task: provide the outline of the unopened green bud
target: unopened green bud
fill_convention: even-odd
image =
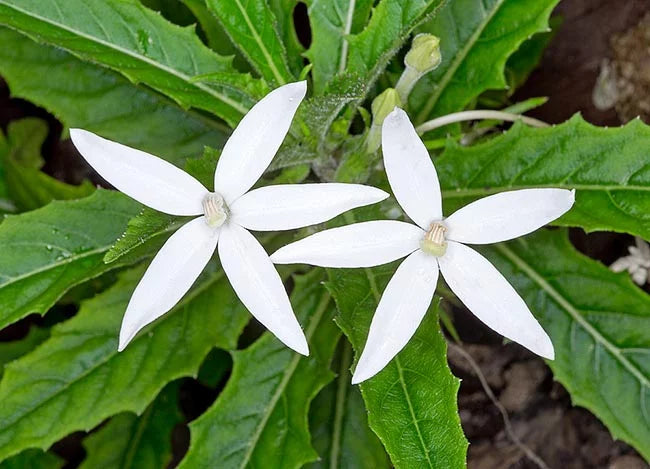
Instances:
[[[375,152],[379,149],[381,142],[381,131],[383,122],[388,115],[397,107],[402,107],[402,103],[397,91],[392,88],[388,88],[374,99],[371,106],[372,114],[372,123],[366,139],[366,152],[370,154]]]
[[[423,33],[416,36],[413,40],[411,48],[405,57],[404,63],[407,67],[411,67],[421,74],[425,74],[439,66],[441,62],[440,39],[432,34]]]
[[[372,103],[371,107],[373,119],[372,126],[381,126],[385,118],[397,107],[401,107],[402,105],[399,95],[396,90],[392,88],[388,88],[375,98]]]

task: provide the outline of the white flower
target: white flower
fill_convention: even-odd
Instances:
[[[120,330],[119,350],[123,350],[139,330],[171,309],[186,293],[205,267],[217,247],[223,269],[237,295],[252,314],[284,343],[301,354],[308,355],[308,346],[301,328],[294,314],[281,280],[263,247],[247,230],[271,231],[292,229],[326,221],[347,210],[383,200],[389,195],[376,188],[350,184],[316,184],[268,186],[249,191],[270,163],[285,137],[294,115],[306,92],[306,81],[281,86],[259,101],[241,121],[225,145],[214,175],[215,192],[211,192],[193,177],[158,157],[110,141],[83,130],[73,129],[69,133],[76,147],[92,167],[104,178],[123,193],[156,210],[178,216],[198,216],[173,234],[154,258],[130,299]]]
[[[627,270],[635,283],[641,286],[648,282],[650,267],[650,245],[640,238],[636,236],[635,241],[636,246],[630,246],[628,249],[630,255],[619,258],[615,262],[611,264],[610,269],[615,272],[620,272]]]
[[[366,344],[353,376],[353,383],[359,383],[375,375],[404,347],[415,332],[431,302],[440,271],[449,286],[463,303],[482,321],[494,330],[549,360],[554,357],[553,345],[520,296],[488,260],[465,244],[485,244],[508,240],[531,232],[560,216],[571,208],[575,192],[561,189],[528,189],[502,193],[483,198],[464,207],[443,220],[440,187],[435,168],[426,149],[404,111],[396,108],[385,120],[382,132],[384,163],[389,182],[398,201],[406,213],[416,224],[390,220],[364,222],[324,231],[284,247],[270,257],[274,263],[304,263],[328,267],[369,267],[383,264],[408,256],[401,264],[388,284],[374,315]]]

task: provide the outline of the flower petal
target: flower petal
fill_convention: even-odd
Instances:
[[[208,227],[204,217],[199,217],[185,224],[170,237],[154,258],[132,295],[122,322],[118,351],[123,350],[139,330],[167,312],[185,295],[205,267],[215,250],[219,237],[219,231]]]
[[[174,215],[190,216],[203,214],[202,201],[208,190],[197,180],[182,170],[162,159],[142,151],[105,139],[85,130],[71,128],[70,135],[76,148],[90,165],[109,183],[130,197],[156,210]]]
[[[305,355],[309,354],[308,346],[303,332],[296,318],[280,277],[261,244],[247,230],[233,223],[228,223],[222,227],[221,237],[218,248],[222,266],[232,286],[239,298],[253,316],[280,340],[289,347],[301,354]]]
[[[294,229],[325,222],[346,211],[358,207],[375,203],[385,199],[390,195],[374,187],[355,184],[327,183],[320,184],[282,185],[266,186],[249,192],[240,197],[231,207],[232,221],[248,229],[262,231],[273,231]]]
[[[382,147],[385,170],[390,184],[397,200],[408,216],[417,224],[425,230],[429,228],[431,222],[442,220],[442,212],[441,193],[437,173],[426,148],[414,128],[407,115],[403,110],[396,108],[384,121],[382,129]]]
[[[373,376],[383,369],[408,342],[421,322],[431,302],[437,283],[439,270],[436,258],[418,249],[404,260],[397,270],[388,284],[382,296],[372,321],[367,341],[352,378],[352,384],[357,384]]]
[[[459,242],[471,244],[488,244],[512,239],[532,232],[558,218],[571,208],[575,200],[575,192],[570,190],[547,188],[539,188],[503,192],[480,199],[460,209],[445,220],[445,224],[448,230],[446,238]]]
[[[439,258],[440,269],[445,280],[451,289],[473,314],[495,331],[527,348],[538,355],[550,359],[554,359],[554,349],[551,340],[534,317],[523,300],[509,283],[487,259],[469,247],[449,240],[446,255]]]
[[[224,147],[218,162],[215,174],[215,190],[230,204],[239,197],[250,189],[270,164],[274,156],[285,138],[297,109],[305,95],[307,89],[306,80],[281,86],[267,95],[261,100],[245,115],[231,135]]]
[[[382,220],[378,221],[363,222],[322,231],[290,244],[281,248],[272,255],[271,259],[274,263],[281,264],[302,263],[325,267],[340,267],[344,268],[377,266],[402,258],[420,248],[420,242],[424,235],[424,231],[415,225],[399,221]]]

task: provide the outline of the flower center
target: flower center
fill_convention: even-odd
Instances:
[[[229,211],[222,196],[216,193],[209,193],[204,198],[202,203],[207,225],[211,227],[216,228],[220,227],[227,219]]]
[[[421,242],[421,249],[427,253],[437,257],[440,257],[444,255],[447,249],[447,243],[445,240],[446,227],[442,224],[437,222],[433,222]]]

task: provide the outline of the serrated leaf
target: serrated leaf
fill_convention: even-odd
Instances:
[[[606,424],[614,436],[634,446],[646,459],[650,459],[650,333],[650,297],[634,285],[627,274],[615,274],[601,264],[577,252],[570,244],[566,231],[541,230],[534,235],[484,250],[486,254],[517,289],[550,336],[555,348],[555,360],[547,362],[557,379],[568,389],[575,404],[588,408]]]
[[[0,469],[58,469],[64,466],[64,461],[57,456],[51,453],[46,453],[40,450],[34,449],[30,449],[19,454],[0,463]]]
[[[136,0],[0,0],[0,23],[14,28],[43,42],[63,48],[87,61],[95,62],[120,72],[134,82],[141,82],[173,99],[185,107],[193,107],[205,110],[224,119],[231,125],[235,125],[255,101],[250,97],[246,88],[249,77],[243,74],[241,86],[234,86],[230,83],[217,86],[192,81],[192,77],[217,72],[235,72],[228,58],[221,57],[202,44],[192,27],[184,28],[174,25]]]
[[[296,25],[294,21],[294,12],[300,0],[268,0],[269,7],[273,13],[277,22],[276,28],[281,39],[287,51],[287,61],[289,68],[294,76],[298,76],[303,68],[304,64],[302,55],[305,50],[298,38]]]
[[[0,226],[0,325],[0,329],[31,313],[44,314],[69,288],[94,277],[120,265],[116,263],[107,266],[103,261],[103,257],[117,238],[124,232],[128,221],[141,210],[141,206],[122,194],[113,191],[97,190],[92,196],[76,201],[54,202],[43,208],[20,215],[9,215]]]
[[[156,93],[142,87],[136,86],[120,75],[95,65],[83,62],[64,51],[36,43],[26,37],[0,26],[0,42],[4,47],[0,48],[0,73],[8,83],[13,96],[26,99],[48,110],[68,127],[84,128],[121,143],[144,150],[173,162],[179,163],[189,156],[196,156],[201,154],[205,145],[221,147],[225,141],[226,129],[196,113],[183,111]]]
[[[378,374],[360,386],[366,407],[370,426],[382,442],[396,468],[415,468],[464,467],[467,444],[460,425],[456,397],[460,381],[451,374],[446,361],[446,343],[438,326],[437,303],[428,312],[408,345]],[[352,343],[358,358],[366,339],[371,320],[382,292],[396,268],[395,263],[371,269],[343,270],[328,270],[330,280],[328,286],[336,301],[338,312],[337,323]]]
[[[369,427],[368,420],[362,397],[358,387],[351,384],[351,375],[348,369],[351,363],[351,346],[346,342],[336,370],[338,374],[336,381],[326,386],[313,401],[310,413],[310,427],[313,435],[312,443],[320,456],[320,460],[307,466],[309,469],[342,468],[367,469],[387,469],[391,467],[388,457],[379,440]]]
[[[349,36],[349,52],[346,70],[353,74],[358,74],[367,88],[370,86],[384,69],[389,61],[409,37],[412,31],[430,16],[437,13],[443,4],[444,0],[381,0],[374,9],[369,22],[365,29],[358,34]]]
[[[349,104],[350,114],[354,114],[355,109],[371,88],[378,76],[382,73],[389,61],[403,45],[416,27],[438,9],[444,0],[381,0],[374,9],[368,25],[360,33],[347,36],[347,59],[343,60],[343,51],[339,63],[345,61],[346,66],[328,85],[324,94],[339,94],[342,86],[346,89],[358,89],[362,93],[358,99],[352,98],[336,106],[331,106],[327,114],[323,113],[321,127],[317,134],[322,135],[327,132],[345,104]],[[349,126],[349,116],[345,120],[345,127]],[[322,148],[323,144],[319,140],[318,147]]]
[[[369,0],[337,0],[327,1],[311,0],[307,3],[312,36],[311,46],[305,55],[313,65],[312,71],[314,94],[323,94],[329,82],[337,73],[342,72],[346,69],[349,44],[347,42],[349,35],[357,33],[364,27],[368,19],[373,2]]]
[[[41,155],[40,150],[48,133],[47,123],[37,118],[26,118],[10,122],[7,128],[7,149],[3,159],[5,164],[7,189],[8,195],[19,211],[33,210],[41,207],[54,200],[65,200],[82,198],[91,194],[95,188],[88,180],[84,180],[82,184],[78,186],[67,184],[39,171],[45,162]]]
[[[233,353],[233,371],[225,388],[211,408],[190,425],[191,439],[190,449],[179,467],[192,469],[214,467],[222,468],[267,467],[297,468],[318,457],[311,446],[307,418],[309,405],[316,394],[332,377],[329,364],[340,333],[331,320],[334,310],[330,297],[321,285],[323,270],[315,270],[303,277],[297,277],[292,297],[293,308],[305,329],[305,333],[310,345],[310,357],[303,357],[290,350],[270,334],[266,333],[246,350]]]
[[[396,468],[415,468],[464,467],[467,443],[461,428],[456,399],[460,381],[451,374],[446,358],[446,343],[438,323],[438,301],[434,300],[425,317],[407,346],[379,373],[360,385],[367,412],[369,425],[383,444]],[[350,341],[358,359],[366,341],[371,321],[382,293],[400,263],[392,263],[370,269],[328,269],[329,282],[327,286],[336,302],[338,313],[335,321]],[[347,213],[334,222],[343,221],[347,224],[375,219],[385,218],[379,205]]]
[[[417,123],[439,116],[464,109],[472,100],[488,89],[501,89],[508,86],[503,72],[508,57],[515,52],[526,39],[538,32],[548,30],[548,20],[551,12],[559,0],[455,0],[446,3],[429,23],[421,27],[420,31],[434,34],[441,39],[442,62],[438,68],[421,79],[410,96],[409,103]]]
[[[122,413],[111,418],[108,423],[84,439],[83,444],[87,456],[78,469],[155,469],[167,467],[171,459],[172,453],[172,432],[175,426],[182,422],[182,415],[178,407],[178,383],[169,383],[140,416],[130,413]]]
[[[195,376],[203,359],[213,347],[233,348],[249,316],[234,294],[223,274],[212,266],[207,269],[187,295],[168,313],[137,336],[125,351],[117,353],[118,337],[121,321],[129,299],[144,270],[139,268],[126,272],[115,286],[90,300],[85,301],[76,317],[52,328],[52,336],[33,352],[7,365],[0,386],[0,460],[29,447],[47,448],[55,441],[74,431],[91,429],[108,417],[126,411],[141,414],[167,382],[185,376]]]
[[[523,125],[515,125],[511,130],[480,145],[465,148],[452,143],[435,162],[443,190],[446,214],[450,214],[459,207],[483,196],[508,190],[536,187],[551,187],[576,189],[576,203],[568,213],[553,223],[564,226],[579,226],[588,231],[607,230],[631,233],[650,240],[650,167],[647,151],[650,141],[650,127],[636,120],[621,128],[599,128],[587,123],[579,115],[564,124],[543,129],[532,129]]]
[[[207,6],[220,21],[235,46],[239,48],[242,53],[259,74],[270,84],[281,85],[295,80],[288,66],[286,58],[286,50],[276,28],[277,20],[265,0],[233,0],[229,1],[207,0]]]

